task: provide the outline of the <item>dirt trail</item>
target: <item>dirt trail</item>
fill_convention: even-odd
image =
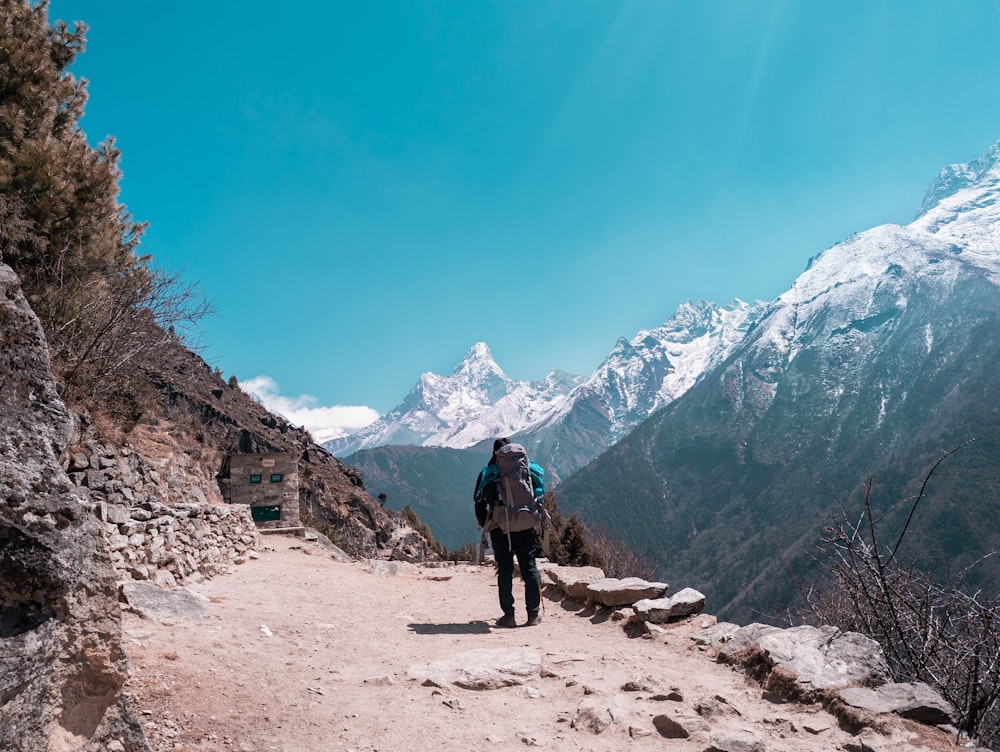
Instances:
[[[761,689],[730,668],[718,664],[690,638],[713,620],[702,616],[652,639],[629,639],[618,624],[595,612],[546,598],[542,625],[500,631],[490,626],[499,613],[493,568],[465,566],[423,570],[420,575],[380,576],[368,571],[364,563],[338,563],[320,545],[291,537],[265,537],[260,558],[190,588],[204,596],[205,618],[124,616],[123,629],[132,675],[127,688],[155,752],[207,750],[306,752],[397,750],[512,750],[534,745],[549,750],[706,750],[714,733],[751,733],[771,751],[841,750],[852,739],[829,714],[815,706],[776,705],[762,699]],[[475,662],[483,650],[491,657],[541,655],[541,670],[520,684],[487,690],[473,690],[409,678],[410,668],[440,661]],[[653,725],[654,716],[693,712],[699,703],[710,727],[686,739],[664,739]]]

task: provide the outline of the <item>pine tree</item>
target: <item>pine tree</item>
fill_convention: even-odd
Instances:
[[[67,70],[77,55],[85,49],[85,24],[59,21],[48,25],[48,0],[0,0],[0,260],[18,272],[26,297],[42,323],[50,348],[54,371],[67,388],[66,399],[89,406],[100,400],[106,407],[135,402],[142,387],[137,381],[136,365],[174,342],[177,329],[188,329],[210,309],[195,286],[181,284],[179,276],[158,271],[136,251],[146,224],[135,222],[119,198],[119,153],[111,137],[93,149],[79,125],[86,100],[86,81],[74,78]]]
[[[559,509],[557,495],[553,492],[546,492],[544,503],[549,516],[547,522],[549,526],[547,558],[554,563],[567,566],[586,566],[592,563],[593,557],[586,527],[576,513],[565,519]]]
[[[86,26],[58,21],[50,27],[47,21],[48,2],[33,4],[25,0],[0,0],[0,125],[0,193],[32,227],[32,235],[0,248],[4,260],[18,272],[30,303],[51,335],[86,306],[86,290],[96,284],[103,288],[114,275],[135,275],[145,271],[144,259],[133,254],[145,225],[134,222],[119,200],[119,152],[110,138],[94,150],[79,125],[86,100],[86,83],[67,72],[76,55],[84,50]]]
[[[588,539],[586,528],[579,516],[574,513],[566,521],[561,534],[561,542],[565,558],[564,564],[568,566],[590,566],[593,562],[593,556]]]

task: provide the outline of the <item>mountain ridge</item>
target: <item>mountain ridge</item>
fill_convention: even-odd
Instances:
[[[581,377],[554,370],[538,382],[515,382],[496,364],[486,343],[476,343],[448,377],[425,372],[408,395],[382,419],[352,435],[323,444],[337,456],[348,457],[360,449],[407,444],[465,449],[498,436],[516,436],[538,452],[557,477],[573,471],[625,434],[639,422],[690,387],[738,341],[740,333],[750,326],[763,306],[735,300],[723,306],[703,300],[683,303],[662,326],[641,330],[629,340],[622,337],[590,376]],[[587,441],[570,438],[570,444],[581,444],[569,457],[558,452],[546,453],[545,446],[566,444],[566,433],[581,430],[577,425],[569,429],[566,423],[579,423],[579,414],[591,411],[594,416],[586,428]]]
[[[796,601],[795,590],[815,572],[808,553],[821,537],[824,521],[842,504],[854,503],[865,478],[877,478],[873,500],[884,526],[901,526],[904,501],[918,491],[923,474],[943,453],[976,438],[976,443],[948,461],[952,471],[932,484],[920,518],[908,533],[908,555],[922,555],[932,566],[962,568],[1000,542],[998,502],[984,478],[996,464],[1000,353],[1000,217],[997,200],[1000,178],[996,145],[970,167],[947,167],[928,191],[937,201],[925,206],[910,226],[883,225],[855,234],[815,257],[791,287],[774,301],[729,358],[692,389],[565,483],[559,503],[594,524],[613,520],[627,542],[657,559],[666,579],[682,571],[726,601],[720,612],[725,618],[781,613]],[[725,566],[708,565],[700,552],[706,550],[725,551]],[[988,563],[969,576],[979,586],[997,574]],[[795,569],[797,586],[786,573]]]
[[[390,509],[411,505],[443,544],[455,549],[475,539],[475,527],[470,504],[471,490],[476,474],[489,457],[489,445],[496,436],[507,435],[527,446],[533,458],[545,467],[548,488],[557,487],[562,478],[585,465],[655,411],[694,385],[708,368],[721,360],[745,330],[752,326],[763,305],[732,301],[724,307],[705,301],[683,303],[664,325],[639,332],[630,341],[622,338],[590,377],[577,381],[560,401],[555,401],[535,421],[518,430],[507,430],[513,425],[490,425],[483,420],[456,434],[468,437],[459,447],[391,445],[366,446],[343,458],[364,475],[366,487],[374,493],[386,493]]]

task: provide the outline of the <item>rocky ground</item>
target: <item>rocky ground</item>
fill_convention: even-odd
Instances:
[[[125,613],[122,634],[132,673],[126,688],[155,752],[209,750],[305,752],[400,750],[511,750],[532,747],[554,750],[718,750],[725,752],[943,750],[959,746],[954,736],[892,715],[854,734],[820,706],[768,701],[762,688],[739,671],[715,661],[714,649],[695,640],[716,622],[703,614],[644,638],[630,637],[608,614],[547,593],[542,625],[503,630],[490,626],[499,613],[493,568],[465,566],[418,569],[398,562],[341,562],[317,543],[293,537],[266,536],[258,557],[223,575],[191,586],[169,598],[135,592],[133,600],[141,614]]]

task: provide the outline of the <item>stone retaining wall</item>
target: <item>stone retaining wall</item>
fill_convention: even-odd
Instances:
[[[65,470],[103,525],[118,579],[150,580],[163,587],[170,587],[182,581],[194,581],[226,571],[231,563],[242,563],[259,544],[259,533],[252,519],[249,506],[211,503],[202,480],[192,471],[187,457],[171,454],[154,465],[131,447],[118,447],[86,440],[64,460]]]
[[[182,503],[168,506],[151,500],[134,507],[97,502],[94,511],[104,523],[106,536],[112,553],[112,562],[122,579],[151,580],[162,587],[170,587],[183,580],[194,581],[227,571],[230,563],[242,563],[259,542],[259,534],[252,519],[249,506],[240,505],[225,507],[204,502]]]

